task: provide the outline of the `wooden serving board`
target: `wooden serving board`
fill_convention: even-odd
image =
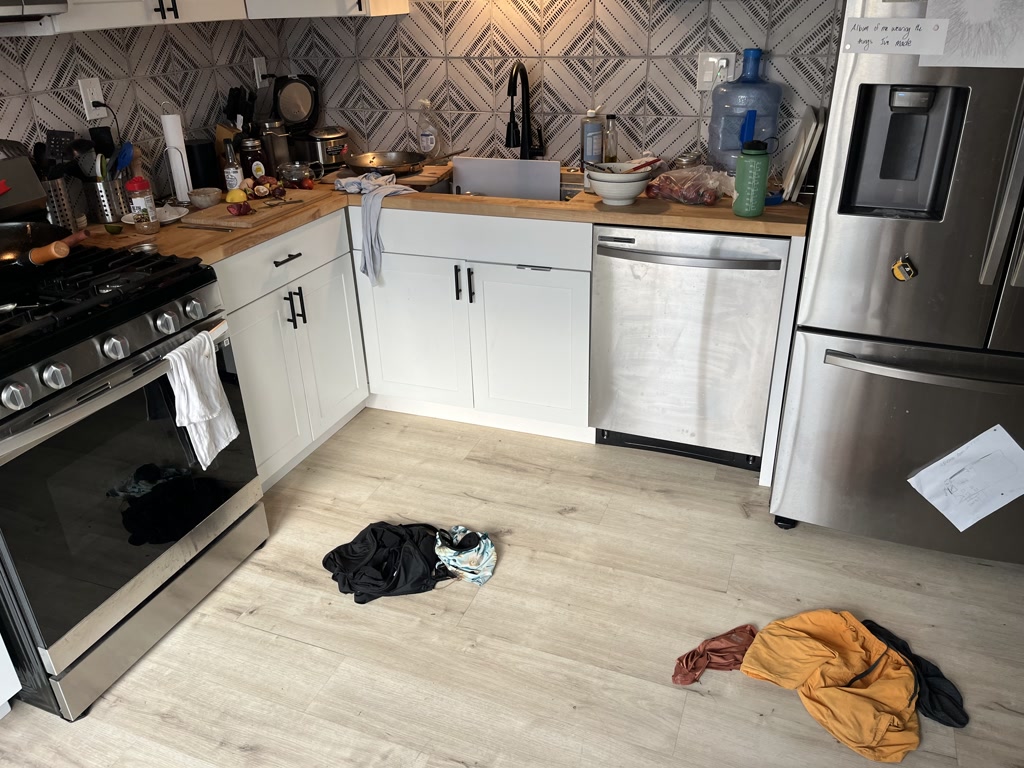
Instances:
[[[227,209],[227,203],[221,203],[205,209],[198,210],[188,214],[182,219],[182,223],[227,227],[235,229],[260,227],[275,220],[288,217],[292,213],[315,201],[323,198],[324,194],[323,188],[313,190],[289,189],[285,200],[300,202],[279,205],[271,207],[266,205],[267,199],[255,199],[248,201],[256,213],[245,216],[232,216]]]

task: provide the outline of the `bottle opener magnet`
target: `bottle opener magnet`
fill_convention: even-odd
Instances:
[[[908,254],[898,259],[891,267],[892,274],[899,282],[905,282],[917,276],[917,270],[910,260]]]

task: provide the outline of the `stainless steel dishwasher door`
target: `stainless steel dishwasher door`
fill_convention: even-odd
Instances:
[[[590,425],[596,428],[753,456],[761,455],[788,249],[786,239],[727,236],[674,231],[595,227],[593,268]]]

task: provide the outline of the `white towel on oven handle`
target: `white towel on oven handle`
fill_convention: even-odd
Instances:
[[[187,430],[198,460],[204,470],[208,468],[220,451],[240,434],[221,382],[216,365],[216,347],[209,332],[203,331],[190,340],[165,355],[170,367],[168,378],[175,397],[177,425]]]

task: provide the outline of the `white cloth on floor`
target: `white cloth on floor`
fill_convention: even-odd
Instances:
[[[383,245],[379,232],[379,221],[383,198],[388,196],[406,194],[416,192],[412,188],[394,183],[396,178],[394,174],[383,176],[375,171],[357,177],[345,179],[336,179],[335,188],[354,194],[362,193],[361,210],[363,232],[360,271],[369,278],[371,286],[378,285],[381,268]]]
[[[170,366],[168,377],[175,399],[177,425],[187,430],[198,460],[204,470],[208,468],[220,451],[240,434],[221,382],[216,365],[216,347],[210,334],[205,331],[163,356]]]

